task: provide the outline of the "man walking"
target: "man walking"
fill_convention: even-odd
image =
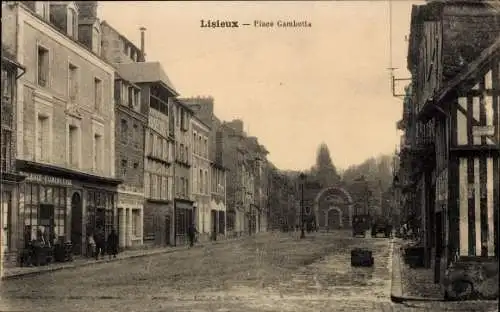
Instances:
[[[194,224],[191,224],[188,228],[188,236],[190,243],[190,247],[192,247],[194,246],[194,242],[196,235],[198,232]]]

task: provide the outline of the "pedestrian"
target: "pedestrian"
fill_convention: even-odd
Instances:
[[[105,238],[105,234],[104,231],[101,226],[99,226],[96,232],[94,239],[96,243],[96,252],[95,254],[96,260],[99,260],[99,255],[101,255],[103,259],[104,257]]]
[[[114,259],[116,256],[118,252],[118,246],[119,242],[118,240],[118,236],[114,228],[113,228],[110,234],[108,235],[107,242],[108,252],[109,258],[110,260],[112,255]]]
[[[194,245],[195,237],[198,232],[194,224],[191,224],[188,228],[188,236],[190,243],[190,247],[193,247]]]
[[[88,235],[88,244],[90,251],[90,255],[91,257],[95,257],[96,253],[96,243],[94,238],[94,234],[93,233],[90,233],[89,237]]]

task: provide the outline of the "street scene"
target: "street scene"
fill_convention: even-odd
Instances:
[[[500,2],[481,0],[379,1],[258,1],[225,5],[220,2],[2,1],[2,74],[0,182],[0,311],[486,311],[498,311],[498,277],[500,185]]]
[[[351,238],[348,232],[340,231],[334,234],[314,233],[300,241],[297,235],[269,234],[239,241],[235,243],[210,246],[199,246],[185,251],[98,265],[18,279],[2,284],[1,294],[2,302],[0,311],[255,311],[420,311],[424,309],[431,311],[493,311],[495,303],[446,304],[438,303],[413,303],[408,306],[398,306],[391,303],[389,296],[391,285],[391,241],[383,238]],[[374,251],[375,265],[370,268],[353,268],[350,264],[350,250],[354,247],[367,247]]]

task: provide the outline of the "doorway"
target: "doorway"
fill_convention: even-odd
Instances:
[[[170,246],[171,244],[171,218],[168,214],[165,218],[165,238],[166,246]]]
[[[79,193],[75,192],[71,198],[71,240],[72,244],[73,254],[78,255],[82,254],[82,227],[83,219],[82,208],[82,204],[81,197]]]
[[[434,283],[440,283],[441,275],[441,260],[443,256],[444,246],[444,233],[443,229],[444,225],[443,211],[440,211],[435,214],[435,248],[434,271]],[[445,209],[444,207],[441,209]]]
[[[337,207],[332,207],[328,210],[327,215],[327,225],[328,229],[339,229],[342,227],[342,223],[341,218],[342,220],[342,214],[339,208]]]
[[[217,238],[217,211],[215,210],[211,210],[211,222],[212,236],[212,240],[214,240],[214,242]]]

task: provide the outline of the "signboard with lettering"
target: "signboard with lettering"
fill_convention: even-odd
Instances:
[[[472,130],[473,134],[473,136],[487,136],[494,135],[495,131],[495,130],[494,126],[490,126],[492,125],[488,126],[474,126]]]
[[[27,176],[26,181],[29,182],[36,182],[44,184],[61,185],[67,186],[71,186],[72,184],[72,180],[56,177],[39,174],[21,172],[21,174]]]

